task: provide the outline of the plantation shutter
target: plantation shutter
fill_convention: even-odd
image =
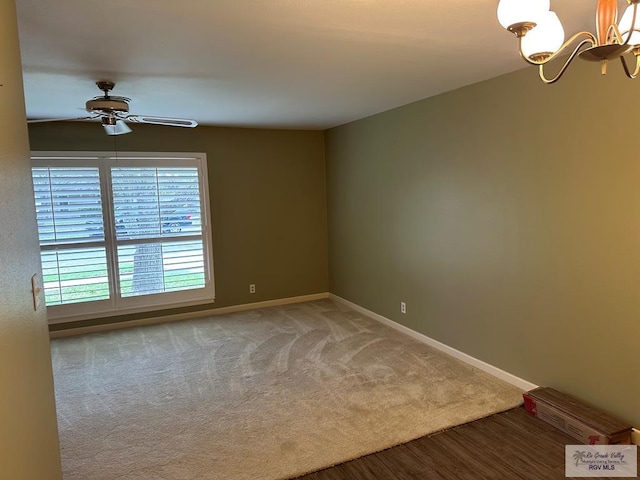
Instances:
[[[192,289],[204,287],[205,283],[199,184],[197,168],[162,168],[146,167],[138,168],[116,167],[111,169],[115,226],[117,244],[120,290],[123,297]]]
[[[92,167],[75,168],[71,167],[39,167],[32,170],[39,239],[40,239],[45,299],[47,305],[84,302],[106,299],[110,297],[107,269],[100,180],[98,168]]]
[[[111,315],[214,302],[213,266],[211,248],[211,233],[206,207],[209,203],[205,154],[159,154],[129,153],[116,156],[70,152],[34,154],[32,171],[35,202],[41,251],[45,297],[50,320],[71,321],[103,315]]]

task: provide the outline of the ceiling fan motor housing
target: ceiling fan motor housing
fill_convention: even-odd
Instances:
[[[98,98],[90,100],[86,102],[86,110],[90,112],[99,112],[103,113],[120,112],[129,112],[129,107],[127,102],[123,100],[117,99],[111,97],[109,98]]]

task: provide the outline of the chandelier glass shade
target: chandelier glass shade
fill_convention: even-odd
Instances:
[[[608,61],[620,59],[625,75],[634,79],[640,72],[640,15],[638,8],[639,0],[627,0],[628,5],[619,23],[617,0],[598,0],[596,8],[596,34],[585,31],[574,34],[565,43],[565,33],[559,18],[550,8],[550,0],[500,0],[497,12],[498,19],[501,25],[517,37],[521,56],[528,63],[538,66],[541,80],[545,83],[553,83],[560,79],[576,56],[588,61],[602,62],[601,73],[606,74]],[[546,74],[545,66],[551,61],[565,54],[567,57],[557,73],[551,77]]]

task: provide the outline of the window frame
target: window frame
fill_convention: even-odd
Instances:
[[[31,167],[97,167],[99,172],[104,233],[104,240],[78,242],[61,249],[59,244],[40,244],[41,251],[48,250],[79,248],[105,247],[108,281],[111,294],[110,299],[48,306],[47,311],[49,323],[53,324],[171,309],[190,306],[212,304],[215,300],[213,237],[210,216],[209,182],[206,153],[182,152],[107,152],[85,151],[31,151]],[[200,211],[202,230],[201,235],[161,237],[162,242],[197,240],[202,239],[205,287],[201,288],[135,296],[121,297],[120,292],[117,249],[119,245],[142,243],[160,243],[158,238],[117,240],[113,224],[113,192],[111,186],[111,168],[116,166],[125,167],[169,167],[192,166],[198,168],[198,184],[200,199]]]

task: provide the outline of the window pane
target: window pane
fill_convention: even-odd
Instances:
[[[74,167],[34,167],[32,171],[39,236],[41,244],[49,244],[59,242],[94,241],[104,240],[102,209],[100,193],[100,182],[98,169],[89,167],[78,168]]]
[[[62,304],[84,302],[109,299],[109,289],[105,248],[79,248],[59,251],[43,251],[41,254],[45,296],[47,306]]]
[[[136,239],[180,236],[201,234],[202,230],[198,173],[198,169],[193,167],[177,168],[127,168],[118,167],[111,168],[115,224],[118,239]]]
[[[121,295],[127,297],[201,288],[205,287],[204,261],[202,240],[190,242],[176,242],[148,243],[122,246],[118,246],[118,263],[119,267]]]

